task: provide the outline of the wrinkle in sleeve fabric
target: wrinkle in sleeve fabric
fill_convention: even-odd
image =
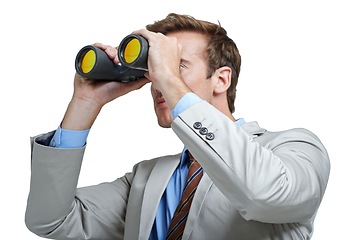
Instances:
[[[316,213],[326,188],[330,169],[329,158],[325,149],[318,138],[308,130],[302,129],[296,129],[274,133],[265,131],[257,135],[245,131],[244,127],[240,127],[208,103],[204,101],[196,104],[180,114],[173,122],[172,126],[173,130],[200,163],[214,183],[245,219],[269,223],[304,222],[312,218]],[[208,139],[206,134],[201,131],[201,125],[215,136]],[[196,123],[201,123],[198,129]]]
[[[86,187],[77,189],[77,184],[83,157],[85,147],[72,149],[53,148],[48,146],[54,132],[53,132],[32,138],[31,183],[30,191],[27,204],[25,220],[27,227],[33,232],[40,236],[55,239],[123,239],[125,213],[126,211],[126,204],[133,175],[130,172],[123,177],[109,183],[104,183],[94,186]]]

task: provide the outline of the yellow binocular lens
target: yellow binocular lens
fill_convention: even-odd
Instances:
[[[90,45],[83,47],[78,53],[75,60],[75,68],[77,73],[81,76],[89,79],[128,82],[144,77],[145,71],[148,71],[147,65],[148,49],[148,42],[144,37],[134,34],[130,34],[123,39],[119,45],[117,54],[120,64],[116,64],[113,59],[108,56],[105,51],[97,47]]]
[[[126,36],[121,42],[118,48],[118,57],[122,65],[135,69],[143,70],[148,71],[147,67],[148,49],[148,41],[143,37],[139,35],[133,34],[129,34],[131,35]]]
[[[103,81],[108,81],[129,82],[144,77],[145,70],[135,69],[137,68],[130,68],[125,65],[130,63],[121,62],[121,64],[115,64],[113,60],[107,55],[105,51],[97,47],[91,45],[87,45],[82,48],[78,53],[75,60],[75,68],[77,73],[82,77],[94,80]],[[131,43],[128,47],[128,53],[133,52],[132,47],[136,45]],[[141,43],[141,50],[136,49],[136,53],[140,50],[140,56],[142,56],[142,46],[145,45]],[[133,64],[138,63],[139,57],[131,64]],[[134,61],[130,57],[128,61]]]
[[[84,55],[80,66],[83,73],[89,73],[93,68],[96,62],[96,54],[93,50],[89,50],[89,51],[84,54],[86,55]]]
[[[140,53],[141,49],[141,44],[139,40],[135,38],[134,38],[128,42],[125,47],[124,52],[124,59],[126,63],[131,63],[135,61],[138,57]]]

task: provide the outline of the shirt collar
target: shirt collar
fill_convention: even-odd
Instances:
[[[179,168],[181,168],[185,166],[186,164],[189,165],[189,157],[187,152],[188,150],[184,145],[184,149],[183,149],[180,161]]]
[[[240,118],[236,120],[235,123],[239,125],[240,126],[245,123],[244,119],[242,118]]]

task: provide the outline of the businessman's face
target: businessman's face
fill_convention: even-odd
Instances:
[[[180,71],[181,77],[185,83],[193,92],[206,101],[211,102],[213,95],[212,85],[210,79],[206,79],[207,73],[207,62],[206,56],[207,40],[205,36],[195,32],[174,32],[166,35],[168,36],[177,38],[178,42],[182,47],[181,58]],[[173,120],[169,109],[161,93],[152,86],[151,89],[152,96],[154,100],[154,106],[155,112],[157,116],[159,125],[162,127],[169,128]]]

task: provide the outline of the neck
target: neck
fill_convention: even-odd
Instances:
[[[227,101],[226,102],[222,101],[221,104],[219,101],[215,101],[211,103],[213,106],[224,114],[231,120],[234,122],[236,121],[236,120],[229,109]]]
[[[234,122],[236,121],[236,120],[233,115],[232,115],[230,111],[224,112],[222,111],[228,118]]]

